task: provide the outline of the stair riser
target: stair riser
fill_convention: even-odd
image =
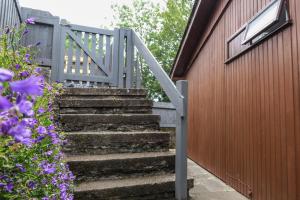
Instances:
[[[101,100],[99,99],[95,100],[89,99],[83,100],[85,99],[76,99],[72,100],[61,100],[59,104],[61,109],[60,113],[63,114],[111,114],[134,113],[152,113],[152,105],[153,105],[152,101],[147,100],[125,99],[127,100],[115,99]]]
[[[175,200],[175,182],[166,182],[168,183],[150,185],[134,186],[119,188],[89,191],[75,191],[74,198],[76,200],[118,200],[122,199],[123,200]],[[193,187],[193,181],[188,179],[188,190]]]
[[[126,90],[128,89],[119,89],[101,88],[69,88],[65,90],[64,95],[69,97],[72,96],[96,96],[101,97],[114,96],[118,96],[123,97],[121,96],[134,97],[138,97],[138,96],[142,97],[146,97],[147,93],[147,91],[146,90],[134,89]]]
[[[61,114],[151,114],[152,112],[152,108],[146,107],[121,107],[123,108],[118,107],[116,108],[61,108],[60,111]]]
[[[100,135],[83,134],[79,135],[67,135],[68,144],[64,146],[64,151],[66,154],[81,155],[85,154],[90,155],[101,155],[119,153],[129,153],[152,152],[159,152],[168,151],[169,147],[169,134],[158,134],[160,133],[144,134],[139,133],[137,134],[124,135],[120,134]]]
[[[77,182],[92,181],[107,179],[113,179],[133,177],[144,175],[149,175],[167,173],[174,173],[175,167],[175,156],[163,156],[159,157],[148,157],[129,159],[116,160],[94,161],[74,161],[68,162],[71,171],[75,174]]]
[[[114,131],[121,131],[144,130],[159,130],[159,120],[160,120],[159,116],[151,115],[144,115],[140,116],[136,115],[127,115],[129,116],[115,115],[102,116],[94,115],[61,115],[60,120],[63,130],[68,132],[69,131],[105,131],[109,130]]]

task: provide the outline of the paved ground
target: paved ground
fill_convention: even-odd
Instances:
[[[190,191],[191,200],[246,200],[248,199],[244,197],[219,179],[202,168],[196,164],[192,161],[188,160],[188,172],[189,176],[194,178],[195,187]]]

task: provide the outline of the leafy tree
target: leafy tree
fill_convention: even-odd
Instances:
[[[136,31],[143,39],[148,47],[167,73],[169,73],[175,57],[189,17],[194,0],[166,0],[164,5],[154,3],[148,0],[134,0],[132,6],[120,5],[114,5],[113,9],[115,13],[115,22],[114,26],[118,26],[122,28],[130,28]],[[168,101],[168,99],[153,75],[145,66],[142,70],[144,86],[148,89],[150,98],[160,101]]]

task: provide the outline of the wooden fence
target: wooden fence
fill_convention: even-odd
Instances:
[[[21,23],[22,19],[22,17],[20,7],[18,1],[19,0],[0,0],[0,29],[2,29],[2,30],[7,26],[11,27],[16,25],[17,26]]]
[[[41,41],[39,54],[36,59],[41,66],[51,67],[51,80],[62,82],[71,81],[84,82],[88,84],[92,83],[97,85],[131,89],[141,87],[141,73],[144,67],[156,78],[176,109],[176,199],[187,199],[187,149],[186,145],[187,117],[187,81],[178,81],[176,86],[149,50],[144,43],[134,31],[129,29],[123,29],[107,30],[70,24],[65,20],[61,20],[57,17],[53,16],[48,12],[26,8],[22,8],[22,16],[25,18],[34,17],[37,24],[28,26],[30,33],[24,39],[25,45],[34,44]],[[5,19],[13,23],[13,18],[10,12],[7,12]],[[5,0],[5,6],[7,2],[13,2],[10,0]]]

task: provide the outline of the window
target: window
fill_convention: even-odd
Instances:
[[[260,33],[278,20],[279,16],[279,12],[281,7],[282,1],[283,0],[276,0],[272,2],[261,12],[248,23],[245,34],[243,44],[244,44],[248,42],[252,39],[254,38]]]
[[[224,62],[227,63],[231,61],[235,58],[241,55],[261,42],[265,39],[269,37],[288,25],[291,24],[289,17],[286,0],[274,0],[270,3],[247,23],[238,31],[232,36],[228,39],[227,44],[227,60]]]

